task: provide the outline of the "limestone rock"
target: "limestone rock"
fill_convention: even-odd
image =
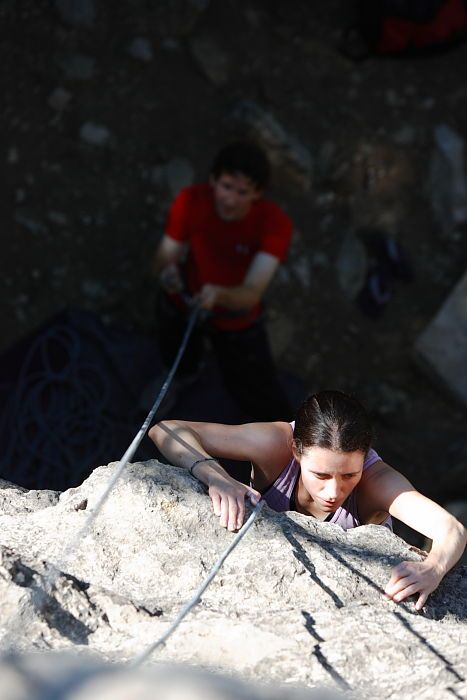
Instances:
[[[70,92],[62,88],[58,87],[53,90],[48,99],[48,103],[51,108],[59,112],[65,109],[68,105],[70,101],[72,96]]]
[[[95,75],[95,59],[86,55],[78,54],[72,54],[74,55],[69,55],[63,58],[60,63],[62,69],[66,77],[67,78],[72,80],[85,81],[91,80]]]
[[[228,81],[229,75],[230,61],[228,55],[209,37],[205,37],[195,36],[191,42],[191,49],[194,57],[201,70],[212,83],[217,86],[223,85]]]
[[[350,300],[355,298],[363,286],[365,280],[367,269],[367,255],[362,241],[350,231],[345,234],[341,244],[336,263],[336,270],[338,282],[340,287],[344,293],[346,298]]]
[[[95,16],[96,14],[94,2],[93,0],[56,0],[56,7],[62,20],[66,23],[73,26],[92,27],[95,21]]]
[[[148,63],[153,60],[153,51],[151,43],[147,38],[143,37],[136,37],[131,43],[128,48],[129,55],[138,60]]]
[[[0,514],[15,514],[32,512],[55,505],[58,501],[59,497],[59,492],[48,490],[30,490],[16,486],[7,481],[0,479]]]
[[[416,341],[415,350],[415,358],[429,373],[440,384],[451,394],[467,406],[467,376],[465,370],[465,363],[467,355],[467,273],[465,273],[435,316]]]
[[[80,129],[80,137],[82,141],[88,144],[98,146],[104,146],[108,144],[112,135],[106,126],[93,123],[94,122],[85,122]]]
[[[311,185],[312,171],[312,160],[308,149],[295,138],[287,132],[272,113],[268,112],[252,100],[243,100],[238,103],[229,117],[229,122],[236,128],[243,129],[250,137],[254,139],[265,149],[274,168],[284,176],[284,180],[290,179],[293,183],[303,191],[308,191]]]
[[[273,356],[277,362],[280,361],[281,357],[285,352],[288,346],[292,341],[294,328],[293,323],[289,317],[283,314],[269,310],[268,321],[268,330]]]
[[[173,157],[165,167],[165,175],[167,183],[171,196],[174,197],[184,188],[192,184],[194,179],[194,171],[191,163],[186,158],[180,157]]]
[[[130,668],[115,664],[105,664],[82,654],[49,653],[17,656],[0,662],[2,681],[0,689],[0,700],[47,700],[52,697],[56,700],[90,700],[154,700],[156,687],[158,700],[339,700],[344,694],[325,689],[303,689],[244,681],[223,675],[174,664],[159,665],[151,669]]]
[[[162,648],[157,649],[149,661],[187,663],[256,680],[310,687],[329,686],[338,690],[352,690],[360,700],[379,698],[449,698],[449,687],[463,695],[467,666],[464,650],[467,632],[465,566],[451,572],[430,599],[423,614],[415,614],[412,601],[399,605],[386,601],[383,591],[393,565],[404,559],[419,560],[422,555],[383,527],[367,526],[345,533],[339,526],[319,522],[296,513],[278,514],[265,507],[243,540],[226,561],[200,601]],[[81,486],[62,493],[55,505],[30,512],[0,514],[0,625],[2,629],[1,650],[87,649],[115,662],[134,659],[164,633],[234,537],[219,526],[203,487],[182,470],[151,461],[127,466],[99,515],[90,524],[88,518],[117,466],[113,464],[96,469]],[[69,544],[88,522],[87,536],[68,552]]]
[[[443,124],[436,127],[434,131],[435,147],[431,161],[430,177],[431,195],[434,212],[444,233],[449,234],[459,225],[467,223],[467,182],[464,161],[464,142],[461,136],[448,126]]]

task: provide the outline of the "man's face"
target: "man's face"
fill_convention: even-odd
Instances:
[[[220,218],[225,221],[234,221],[242,219],[247,215],[253,202],[262,196],[262,192],[250,178],[240,173],[236,174],[223,173],[217,178],[211,177],[211,185],[213,189],[215,204],[217,213]]]

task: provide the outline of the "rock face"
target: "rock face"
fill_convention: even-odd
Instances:
[[[148,669],[134,669],[115,664],[103,664],[88,656],[57,653],[14,656],[0,662],[1,679],[0,700],[57,700],[144,700],[154,700],[156,687],[158,700],[339,700],[349,696],[327,689],[303,689],[248,682],[222,675],[178,665],[161,665]]]
[[[366,526],[346,533],[337,526],[320,523],[296,513],[276,514],[265,507],[243,540],[231,554],[198,604],[164,645],[155,651],[150,662],[182,662],[251,679],[309,687],[326,686],[361,698],[442,698],[461,697],[467,691],[465,645],[467,639],[465,566],[453,570],[430,599],[423,614],[415,614],[412,602],[397,605],[384,599],[383,590],[392,566],[404,559],[418,560],[422,555],[381,526]],[[57,501],[49,495],[36,510],[25,508],[25,500],[39,502],[35,496],[9,487],[4,514],[0,516],[0,619],[3,632],[1,650],[89,649],[114,662],[134,659],[164,633],[234,537],[219,527],[203,487],[181,470],[152,461],[128,465],[102,510],[87,530],[88,536],[64,559],[65,548],[82,528],[117,465],[100,466],[80,487],[63,492]],[[60,572],[51,575],[54,564]]]
[[[461,136],[447,125],[437,125],[434,131],[435,149],[432,155],[430,167],[430,181],[433,207],[435,215],[441,228],[445,234],[450,234],[459,226],[465,225],[467,218],[467,184],[464,161],[464,142]]]
[[[249,137],[257,141],[266,151],[272,165],[277,171],[286,172],[289,179],[293,181],[295,185],[305,192],[309,191],[311,185],[312,171],[312,159],[308,149],[293,136],[289,134],[277,120],[273,114],[262,109],[260,105],[251,100],[241,100],[234,108],[228,119],[232,127],[246,132]]]
[[[465,371],[465,361],[467,350],[467,273],[465,273],[430,323],[424,330],[415,343],[416,358],[424,368],[428,370],[448,392],[457,398],[463,405],[467,407],[467,377]]]
[[[185,183],[206,180],[216,151],[233,137],[253,137],[266,148],[273,164],[271,198],[287,212],[295,226],[292,247],[268,291],[267,305],[276,317],[268,323],[280,369],[300,377],[309,390],[333,388],[374,397],[370,387],[390,384],[393,395],[404,393],[404,413],[392,409],[383,390],[384,407],[377,406],[377,431],[385,458],[441,501],[467,497],[467,472],[464,459],[445,460],[451,445],[462,441],[467,452],[466,407],[458,411],[409,362],[408,353],[466,267],[464,220],[466,208],[465,160],[467,87],[458,66],[467,64],[467,42],[435,61],[349,61],[338,49],[354,3],[341,0],[216,2],[205,0],[123,0],[114,3],[94,0],[0,1],[2,113],[7,140],[0,166],[6,201],[0,209],[0,229],[4,232],[0,269],[1,350],[13,353],[18,373],[4,361],[0,381],[8,418],[0,426],[0,476],[39,489],[37,461],[31,458],[30,439],[14,440],[16,458],[5,455],[12,442],[10,385],[25,365],[15,346],[67,306],[99,316],[108,331],[134,329],[156,339],[152,262],[172,198]],[[401,244],[414,261],[414,283],[397,284],[381,318],[368,317],[354,298],[367,266],[360,246],[342,246],[345,234],[361,227],[378,227]],[[60,457],[39,474],[48,487],[64,489],[76,485]],[[96,426],[71,410],[64,415],[67,430],[85,431],[86,441]],[[459,147],[439,149],[439,125],[456,129]],[[13,425],[32,427],[25,414],[35,402],[20,400],[15,411],[22,414]],[[217,420],[196,402],[193,419]],[[110,458],[84,459],[87,476],[89,464],[105,464]],[[71,406],[85,395],[67,390]],[[128,379],[136,364],[130,356],[124,376]],[[64,383],[52,382],[53,403]],[[94,387],[87,395],[102,400],[106,395]],[[49,441],[35,441],[44,458]],[[76,451],[69,472],[78,473]],[[99,430],[93,440],[109,434]]]

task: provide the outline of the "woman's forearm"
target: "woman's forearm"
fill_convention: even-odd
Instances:
[[[211,460],[214,456],[209,454],[203,446],[201,438],[194,429],[182,421],[164,421],[153,426],[148,434],[160,451],[172,464],[189,470],[197,462],[193,470],[193,475],[208,487],[214,479],[224,478],[231,479],[228,474],[217,461],[204,461],[203,458]]]
[[[459,521],[449,514],[446,519],[446,523],[441,534],[433,537],[431,550],[426,559],[426,563],[434,567],[443,576],[459,561],[465,549],[467,540],[467,531]]]
[[[148,435],[153,441],[164,456],[174,465],[186,468],[190,468],[194,461],[205,456],[210,456],[203,447],[200,438],[194,430],[182,421],[171,420],[173,421],[163,421],[153,426],[149,431]]]
[[[261,497],[259,492],[232,478],[215,459],[213,459],[204,446],[202,439],[192,424],[182,421],[164,421],[150,428],[149,436],[167,459],[175,465],[192,470],[193,476],[206,485],[212,502],[215,515],[220,517],[219,524],[232,532],[242,526],[245,514],[245,498],[249,499],[253,505],[257,504]]]

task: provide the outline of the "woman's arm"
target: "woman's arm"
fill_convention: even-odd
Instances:
[[[386,595],[397,603],[411,595],[419,593],[415,608],[421,610],[429,596],[437,587],[445,575],[461,557],[466,545],[467,535],[465,528],[449,513],[438,504],[419,493],[405,477],[387,464],[378,462],[367,470],[359,488],[359,499],[368,517],[371,511],[385,511],[432,540],[432,549],[423,562],[404,561],[394,568],[385,590]]]
[[[268,469],[274,469],[281,454],[285,453],[283,437],[287,428],[290,432],[289,424],[273,423],[257,423],[234,426],[229,425],[172,420],[159,423],[152,427],[148,434],[162,453],[171,463],[189,470],[195,462],[204,458],[221,457],[232,459],[252,461],[256,464],[268,464]],[[193,469],[193,475],[208,487],[215,514],[220,517],[220,525],[231,530],[238,529],[243,523],[245,511],[244,501],[247,496],[255,506],[262,496],[259,492],[233,479],[222,467],[219,463],[211,461],[200,461]]]

